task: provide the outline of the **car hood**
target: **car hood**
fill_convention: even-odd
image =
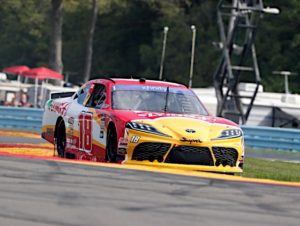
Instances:
[[[234,123],[225,119],[211,116],[191,115],[180,114],[166,113],[156,113],[136,111],[118,111],[119,117],[128,122],[131,121],[138,123],[146,124],[152,126],[160,132],[175,138],[175,137],[182,140],[186,139],[186,142],[203,142],[208,141],[212,138],[216,138],[221,135],[222,130],[239,127]]]

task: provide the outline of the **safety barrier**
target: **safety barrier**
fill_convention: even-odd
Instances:
[[[0,128],[4,129],[17,130],[33,131],[38,132],[41,130],[42,118],[43,113],[43,109],[28,108],[8,107],[0,107]]]
[[[274,149],[283,150],[296,151],[300,151],[300,130],[298,129],[275,128],[269,127],[247,126],[241,126],[244,132],[245,138],[245,142],[246,146],[254,148],[261,148]]]
[[[296,151],[300,151],[300,130],[294,129],[275,128],[269,127],[247,126],[241,126],[244,132],[245,138],[245,143],[247,147],[257,148],[276,149]],[[24,108],[8,107],[0,107],[0,128],[15,130],[21,130],[41,132],[41,128],[43,109]]]

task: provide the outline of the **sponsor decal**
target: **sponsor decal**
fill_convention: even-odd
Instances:
[[[77,149],[76,143],[76,139],[74,138],[67,138],[66,141],[66,146],[71,149]]]
[[[204,121],[209,121],[209,118],[208,118],[204,116],[195,115],[191,114],[187,114],[171,113],[163,113],[149,112],[133,111],[140,117],[154,118],[161,117],[176,117],[189,118],[196,119]],[[216,121],[215,118],[214,121]]]
[[[53,100],[50,104],[49,110],[53,112],[57,112],[59,114],[63,116],[65,116],[67,111],[70,104],[71,103],[57,103],[54,101]]]
[[[121,137],[119,140],[118,148],[117,152],[119,155],[123,155],[127,154],[128,144],[128,140],[124,138]]]
[[[73,137],[74,131],[74,119],[75,118],[71,117],[69,118],[68,119],[68,125],[67,134],[69,137]]]
[[[52,104],[53,100],[54,99],[51,99],[47,102],[47,106],[49,110]]]
[[[70,125],[74,125],[74,117],[69,117],[68,122]]]
[[[119,147],[117,151],[118,156],[119,155],[123,155],[127,154],[127,148],[125,148]]]
[[[189,144],[196,143],[201,143],[203,142],[199,139],[189,139],[185,137],[183,137],[179,140],[182,142],[188,142]]]
[[[68,144],[77,146],[76,145],[76,138],[72,137],[68,138],[66,140],[67,145]]]
[[[154,86],[142,86],[142,90],[149,91],[165,92],[166,92],[167,88],[168,87]]]
[[[101,114],[100,117],[100,127],[103,128],[105,127],[105,114]]]
[[[99,138],[103,139],[104,137],[104,131],[102,130],[100,130],[100,133]]]

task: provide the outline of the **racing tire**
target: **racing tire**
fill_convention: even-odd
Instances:
[[[59,123],[58,127],[57,130],[58,128],[57,135],[57,139],[56,143],[58,156],[62,157],[63,159],[65,154],[66,137],[66,132],[65,125],[62,119]]]
[[[117,157],[117,135],[115,129],[112,127],[110,127],[108,131],[107,137],[106,152],[106,162],[116,163],[118,158]]]

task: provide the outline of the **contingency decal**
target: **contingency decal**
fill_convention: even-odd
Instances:
[[[96,121],[100,121],[100,133],[99,138],[102,139],[104,138],[105,124],[106,118],[105,114],[100,113],[97,115],[98,119],[97,117]]]
[[[72,116],[68,118],[68,125],[67,134],[66,145],[67,147],[72,149],[76,149],[78,141],[78,140],[75,135],[74,132],[74,120],[75,122],[74,116],[73,118]]]

